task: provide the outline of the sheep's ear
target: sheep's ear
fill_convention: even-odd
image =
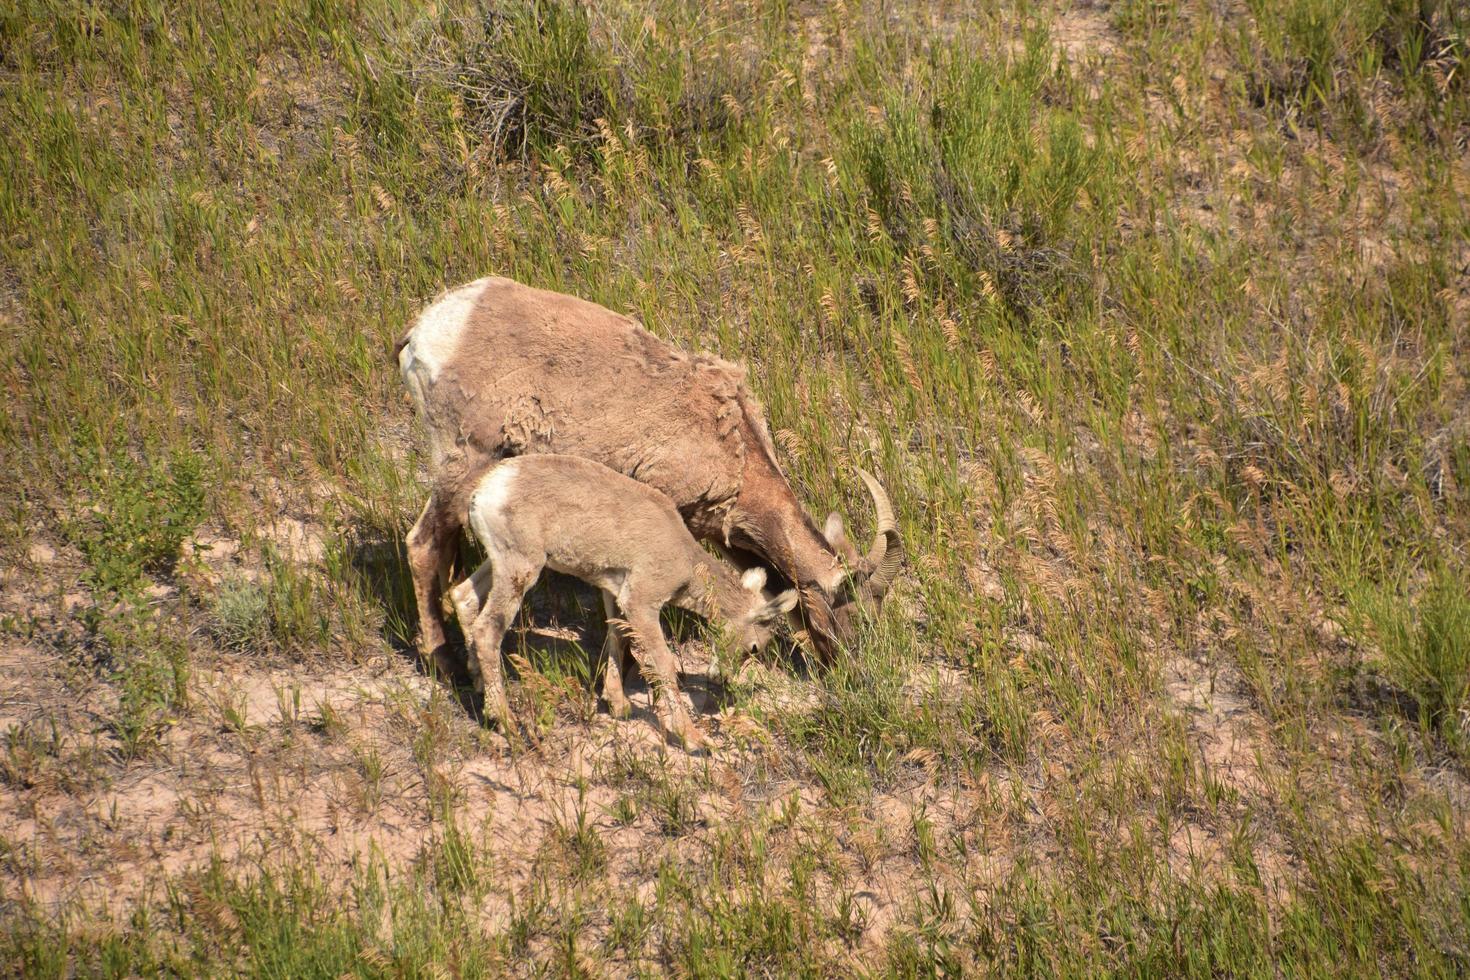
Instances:
[[[823,531],[824,537],[830,546],[839,551],[843,550],[841,545],[846,542],[845,526],[842,516],[834,511],[827,516]]]
[[[847,536],[844,521],[841,515],[834,511],[828,515],[823,530],[823,537],[834,552],[846,562],[850,564],[856,563],[858,556],[856,549]]]
[[[749,569],[741,575],[741,584],[745,589],[754,592],[758,592],[764,588],[767,578],[765,569],[758,566]]]

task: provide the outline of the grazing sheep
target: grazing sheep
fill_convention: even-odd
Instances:
[[[424,309],[398,345],[399,368],[431,441],[431,494],[407,541],[421,628],[420,652],[449,675],[458,667],[445,640],[440,602],[469,498],[483,475],[502,458],[547,453],[584,457],[667,494],[693,535],[748,563],[761,563],[798,588],[810,642],[824,662],[855,629],[854,610],[879,606],[902,561],[902,545],[888,497],[874,479],[863,478],[874,500],[878,524],[869,551],[860,556],[834,513],[820,531],[794,494],[777,461],[761,407],[746,386],[744,368],[705,354],[687,355],[627,317],[573,296],[533,288],[502,277],[487,277],[446,292]]]

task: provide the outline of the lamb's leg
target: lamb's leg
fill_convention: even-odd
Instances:
[[[451,591],[451,599],[455,607],[456,614],[460,619],[462,628],[468,631],[469,626],[478,616],[491,588],[493,573],[493,563],[487,559],[474,572]]]
[[[639,653],[640,665],[656,694],[660,723],[666,735],[676,737],[687,751],[693,752],[706,749],[707,741],[690,717],[681,699],[677,679],[677,660],[665,640],[656,608],[650,611],[645,609],[627,616],[634,634],[633,641]]]
[[[406,545],[420,623],[419,652],[425,662],[431,664],[447,679],[452,681],[462,676],[464,667],[453,654],[445,636],[441,600],[444,582],[454,555],[454,547],[461,525],[460,519],[447,504],[448,496],[436,489],[431,494],[418,520],[407,536]]]
[[[450,591],[451,600],[466,638],[466,664],[476,693],[483,693],[484,685],[479,653],[472,638],[472,626],[477,620],[491,588],[492,562],[487,559],[466,579]]]
[[[631,713],[631,706],[626,697],[623,686],[624,659],[627,655],[627,641],[619,628],[613,625],[612,621],[618,614],[614,597],[607,590],[602,590],[603,607],[608,621],[606,635],[600,656],[603,662],[603,694],[608,704],[609,712],[614,718],[626,719]]]
[[[541,567],[528,560],[512,560],[492,554],[494,568],[492,585],[479,615],[469,630],[470,642],[479,665],[486,712],[497,719],[505,732],[510,733],[511,714],[505,693],[500,653],[502,639],[519,610],[526,591],[539,577]]]

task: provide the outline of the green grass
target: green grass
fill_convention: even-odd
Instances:
[[[0,418],[0,561],[22,562],[36,540],[72,548],[92,611],[83,636],[55,643],[106,694],[99,709],[121,760],[146,759],[190,701],[199,637],[241,656],[319,664],[393,651],[414,632],[400,541],[420,506],[422,454],[389,352],[410,316],[440,289],[492,271],[627,310],[664,338],[745,361],[793,485],[812,511],[869,520],[854,465],[880,471],[898,509],[909,565],[883,613],[833,672],[792,682],[808,696],[786,701],[737,683],[735,705],[769,732],[750,779],[796,778],[826,801],[821,817],[789,826],[752,812],[727,833],[699,817],[700,781],[642,770],[603,777],[621,793],[614,822],[700,845],[643,870],[652,897],[620,895],[587,811],[565,813],[547,875],[493,928],[477,912],[497,882],[494,853],[452,812],[413,872],[371,866],[329,881],[305,863],[211,868],[129,917],[6,901],[2,955],[32,975],[235,971],[269,976],[616,972],[833,974],[852,961],[895,976],[978,969],[1077,974],[1445,973],[1470,970],[1466,816],[1432,774],[1469,778],[1466,574],[1470,457],[1466,386],[1466,16],[1461,4],[1430,2],[1156,3],[845,7],[529,3],[93,3],[27,0],[0,17],[0,377],[11,402]],[[970,810],[914,835],[903,907],[878,950],[862,945],[863,809],[919,785],[961,787]],[[530,658],[519,688],[538,734],[584,722],[592,710],[583,656]],[[1250,739],[1247,780],[1215,758],[1171,679],[1184,663],[1239,708],[1217,723]],[[184,548],[206,524],[235,536],[260,576],[199,585]],[[16,787],[55,767],[62,736],[27,727],[8,735],[5,780]],[[323,556],[301,561],[270,536],[277,516],[294,508],[325,530]],[[1209,836],[1220,853],[1192,868],[1175,842],[1180,827]],[[402,733],[430,784],[442,732]],[[1069,47],[1080,16],[1108,37],[1105,57]],[[363,750],[363,800],[382,794],[383,761]],[[36,643],[36,621],[7,616],[6,641]]]
[[[1355,602],[1356,610],[1365,618],[1364,629],[1380,654],[1372,666],[1387,679],[1392,688],[1407,695],[1412,702],[1412,718],[1429,734],[1443,736],[1449,750],[1464,758],[1467,752],[1466,741],[1470,726],[1470,599],[1463,579],[1455,572],[1442,568],[1431,573],[1417,605],[1411,607],[1400,596],[1386,590],[1362,596]]]

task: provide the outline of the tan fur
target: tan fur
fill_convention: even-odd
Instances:
[[[669,602],[723,623],[729,638],[745,650],[756,650],[770,641],[774,625],[798,602],[794,590],[768,600],[761,592],[764,574],[741,576],[701,548],[666,495],[598,464],[580,458],[547,454],[505,460],[481,479],[469,502],[468,524],[488,554],[487,561],[453,591],[454,605],[470,642],[469,669],[477,687],[485,692],[487,711],[510,723],[500,667],[500,642],[530,588],[546,567],[579,578],[603,590],[628,628],[638,660],[659,697],[663,729],[692,750],[703,742],[678,696],[676,659],[663,638],[659,611]],[[618,667],[609,668],[608,699],[614,714],[627,712]]]
[[[829,657],[835,640],[847,631],[849,609],[832,609],[859,596],[876,602],[881,596],[849,587],[841,559],[852,548],[825,539],[797,500],[778,465],[760,405],[744,384],[744,368],[708,355],[689,355],[654,336],[633,320],[576,297],[532,288],[504,278],[488,277],[444,294],[424,311],[397,348],[406,383],[430,434],[434,476],[430,499],[407,540],[422,628],[421,648],[447,670],[455,669],[445,644],[439,597],[471,489],[498,458],[536,453],[555,453],[590,459],[662,492],[671,500],[694,535],[759,559],[801,588],[806,621],[820,654]]]

